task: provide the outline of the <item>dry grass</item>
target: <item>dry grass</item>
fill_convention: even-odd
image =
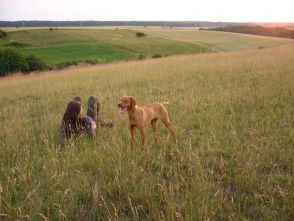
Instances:
[[[15,76],[0,80],[1,129],[0,134],[1,145],[0,164],[0,220],[244,220],[294,220],[294,206],[294,148],[294,98],[294,45],[276,48],[252,51],[170,57],[161,59],[74,68],[66,70],[25,77]],[[119,118],[117,114],[117,103],[123,94],[135,95],[140,105],[154,101],[170,101],[169,112],[177,132],[178,145],[174,145],[165,128],[160,126],[159,144],[154,145],[151,129],[148,129],[147,153],[141,154],[139,146],[139,135],[136,142],[137,149],[133,152],[129,152],[129,135],[127,129],[127,115]],[[59,123],[67,102],[77,93],[85,101],[89,95],[96,95],[101,103],[103,119],[111,119],[116,125],[113,129],[99,128],[96,139],[90,140],[84,137],[68,142],[61,141],[58,134]]]

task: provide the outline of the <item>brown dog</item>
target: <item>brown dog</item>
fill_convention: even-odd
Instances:
[[[134,136],[134,131],[136,127],[140,130],[142,144],[141,146],[142,152],[145,146],[146,140],[146,136],[145,125],[150,122],[155,133],[155,141],[156,139],[156,123],[159,118],[169,130],[172,135],[174,141],[176,144],[176,139],[174,130],[169,118],[166,108],[165,109],[164,104],[169,104],[165,102],[149,104],[141,107],[137,105],[136,99],[132,96],[123,96],[119,104],[118,105],[120,113],[128,112],[129,118],[129,128],[131,136],[131,147],[133,150]]]

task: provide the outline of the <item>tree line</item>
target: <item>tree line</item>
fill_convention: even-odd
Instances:
[[[241,23],[212,22],[202,21],[0,21],[0,27],[67,27],[90,26],[148,26],[171,27],[215,27],[227,25],[237,25]]]

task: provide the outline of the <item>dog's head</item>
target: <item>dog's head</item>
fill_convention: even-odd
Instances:
[[[121,113],[123,113],[128,110],[133,109],[134,109],[136,104],[136,100],[135,97],[131,96],[123,96],[121,99],[119,105],[118,103],[119,113],[123,114]]]

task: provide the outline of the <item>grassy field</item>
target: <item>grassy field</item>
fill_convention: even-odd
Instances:
[[[196,44],[201,45],[215,51],[234,51],[255,49],[272,47],[286,44],[293,43],[293,39],[285,39],[272,37],[268,37],[252,35],[233,33],[210,31],[191,29],[180,29],[172,28],[174,29],[150,28],[141,28],[137,30],[143,31],[151,35],[172,40],[183,41]]]
[[[160,59],[71,68],[66,70],[27,76],[16,76],[0,79],[1,128],[0,133],[1,146],[0,163],[0,220],[294,220],[294,83],[294,45],[288,45],[269,49],[210,54],[174,56]],[[124,94],[136,96],[138,103],[143,104],[155,101],[170,101],[168,110],[177,133],[178,144],[173,144],[167,130],[159,124],[160,135],[158,144],[154,144],[150,126],[148,126],[147,153],[141,153],[138,132],[136,136],[136,150],[129,152],[129,134],[127,128],[127,116],[118,117],[117,103]],[[99,128],[96,139],[90,140],[84,137],[67,142],[60,140],[58,130],[59,124],[66,106],[70,99],[76,95],[81,95],[84,105],[88,96],[95,95],[100,99],[102,111],[100,116],[106,120],[111,120],[115,125],[114,129]]]
[[[54,67],[55,65],[69,61],[78,61],[95,60],[101,63],[107,63],[124,60],[136,60],[140,58],[149,58],[155,55],[165,56],[183,54],[192,54],[216,51],[232,51],[256,49],[261,49],[294,43],[292,39],[277,38],[231,33],[207,31],[201,31],[193,29],[173,29],[151,28],[135,28],[128,27],[129,29],[114,28],[107,27],[105,28],[93,28],[89,29],[81,28],[61,28],[50,31],[49,28],[17,29],[5,29],[9,35],[4,38],[0,39],[0,48],[6,48],[11,44],[17,44],[19,50],[28,55],[32,54],[42,58],[49,66]],[[137,30],[148,34],[141,38],[136,37]]]
[[[9,32],[7,37],[0,39],[0,47],[8,47],[6,45],[12,42],[17,42],[25,47],[19,47],[17,48],[26,54],[32,54],[42,58],[51,66],[68,61],[73,61],[97,60],[103,63],[124,60],[137,60],[140,55],[149,58],[157,54],[164,56],[179,54],[189,54],[206,52],[210,50],[206,47],[191,43],[165,39],[150,35],[138,38],[135,30],[113,29],[59,29],[51,31],[47,29],[20,30],[20,31]]]

